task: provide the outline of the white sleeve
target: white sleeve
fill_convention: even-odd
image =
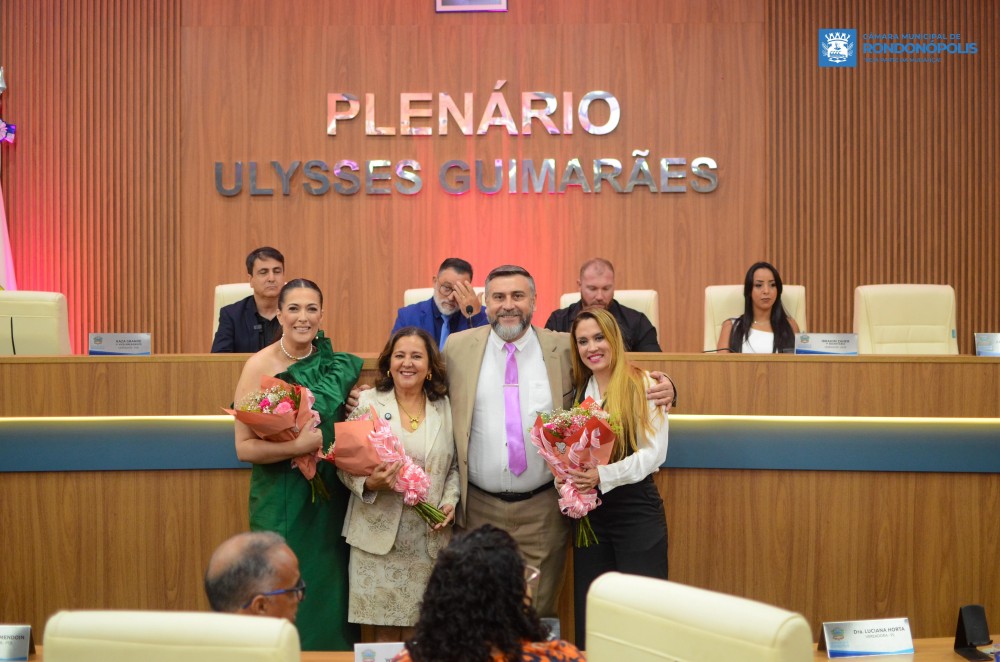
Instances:
[[[602,492],[606,493],[621,485],[637,483],[658,470],[667,457],[669,424],[668,415],[648,400],[649,414],[653,429],[653,433],[650,437],[643,433],[637,443],[637,450],[629,456],[617,462],[598,467],[600,481],[599,486]]]

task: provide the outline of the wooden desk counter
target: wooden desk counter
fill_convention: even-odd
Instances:
[[[815,356],[684,354],[634,354],[630,357],[643,368],[667,371],[677,384],[680,397],[676,413],[695,414],[752,415],[1000,417],[1000,358],[964,356],[924,357],[898,356],[828,357]],[[0,391],[16,396],[0,398],[0,417],[31,416],[131,416],[218,414],[230,401],[247,355],[196,354],[141,357],[5,357],[0,360]],[[375,376],[375,356],[362,354],[365,361],[361,382],[371,383]]]

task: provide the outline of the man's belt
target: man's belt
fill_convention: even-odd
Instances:
[[[494,493],[486,491],[474,486],[478,490],[487,495],[505,502],[518,502],[526,500],[554,487],[553,482],[548,482],[533,490],[526,492],[506,492]]]

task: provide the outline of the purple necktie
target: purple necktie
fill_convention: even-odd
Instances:
[[[516,348],[512,343],[506,343],[503,348],[508,352],[505,371],[504,393],[507,443],[508,449],[508,462],[510,471],[516,476],[521,475],[527,468],[519,398],[518,377],[518,370],[515,356]]]

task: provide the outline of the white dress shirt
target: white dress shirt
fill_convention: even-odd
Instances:
[[[503,390],[507,353],[504,348],[505,342],[494,331],[490,331],[480,371],[472,417],[468,455],[469,483],[488,492],[529,492],[553,480],[552,475],[532,444],[529,431],[541,411],[553,410],[551,390],[541,348],[534,329],[530,328],[526,334],[512,344],[516,346],[515,358],[518,367],[519,397],[527,468],[519,477],[511,473],[508,466],[505,401]]]
[[[606,493],[618,486],[637,483],[649,475],[656,472],[666,459],[668,447],[668,416],[651,401],[647,400],[648,410],[654,433],[651,437],[640,430],[636,451],[619,461],[606,465],[598,466],[601,493]],[[598,404],[604,399],[593,375],[588,382],[584,397],[592,397]],[[653,382],[647,371],[645,380],[647,389]]]

